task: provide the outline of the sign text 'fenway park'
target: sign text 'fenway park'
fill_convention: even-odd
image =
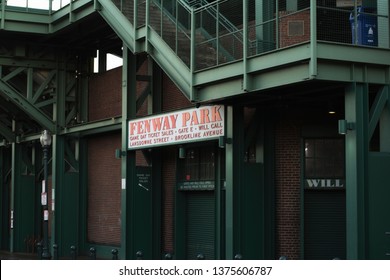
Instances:
[[[224,136],[224,107],[221,105],[215,105],[172,112],[167,114],[155,115],[143,118],[140,118],[129,121],[128,126],[128,149],[140,149],[164,145],[171,145],[181,143],[210,140]]]

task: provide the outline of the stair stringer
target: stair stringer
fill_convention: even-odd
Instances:
[[[192,86],[193,74],[175,53],[157,33],[151,27],[145,27],[149,30],[143,34],[146,34],[146,38],[137,38],[137,40],[141,40],[145,39],[146,44],[138,44],[145,49],[141,50],[148,53],[175,84],[190,101],[193,101],[193,90]],[[111,0],[98,0],[99,4],[97,10],[102,17],[124,43],[132,53],[135,53],[135,44],[136,46],[134,26],[115,5]],[[141,51],[138,48],[137,51]]]

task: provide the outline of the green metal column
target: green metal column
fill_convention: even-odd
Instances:
[[[0,228],[1,226],[0,234],[1,238],[0,239],[0,250],[9,250],[10,237],[9,232],[10,234],[10,204],[9,197],[10,199],[9,186],[10,182],[9,175],[11,164],[10,149],[7,147],[0,147],[0,220]]]
[[[162,217],[161,219],[162,201],[161,197],[162,189],[162,153],[161,149],[156,149],[152,151],[152,167],[153,209],[153,241],[152,245],[153,251],[153,259],[161,259],[161,227]],[[162,110],[162,78],[163,72],[161,68],[149,57],[149,65],[148,69],[152,76],[151,95],[149,96],[148,105],[151,104],[150,113],[160,113]]]
[[[124,44],[123,49],[122,86],[122,143],[121,172],[122,176],[121,211],[121,220],[122,224],[121,231],[121,250],[119,253],[120,259],[134,259],[135,257],[132,229],[133,225],[132,213],[134,212],[132,200],[134,199],[133,192],[136,162],[135,164],[135,151],[127,151],[127,121],[130,119],[135,118],[136,114],[136,58]]]
[[[269,51],[275,49],[275,46],[273,45],[275,33],[274,27],[274,23],[271,22],[274,16],[275,10],[275,4],[273,0],[259,0],[261,1],[256,1],[255,5],[256,13],[256,25],[258,26],[256,29],[256,38],[258,42],[257,49],[258,53]]]
[[[387,105],[383,110],[382,114],[380,118],[380,151],[390,153],[390,86],[388,85],[387,85],[385,90],[387,91],[387,98],[388,96]]]
[[[352,83],[346,87],[345,94],[345,118],[347,122],[354,123],[354,129],[348,131],[345,136],[346,162],[346,215],[347,223],[346,227],[347,237],[347,259],[364,259],[365,255],[365,187],[367,184],[367,176],[368,132],[368,85],[364,84]]]
[[[228,144],[225,149],[226,157],[226,193],[225,214],[226,220],[225,222],[226,226],[226,230],[225,234],[226,238],[226,259],[230,260],[234,258],[234,249],[233,220],[233,189],[234,169],[233,144]],[[233,107],[229,105],[226,109],[226,138],[233,138]]]
[[[11,218],[10,224],[11,222],[10,229],[10,252],[14,252],[14,220],[15,212],[14,214],[15,202],[15,195],[16,177],[15,173],[17,164],[16,161],[17,156],[16,153],[16,143],[14,142],[10,145],[12,145],[11,152],[12,163],[11,164],[11,175],[10,206],[10,220]],[[16,127],[15,121],[13,121],[12,126],[12,130],[15,131],[15,125]]]

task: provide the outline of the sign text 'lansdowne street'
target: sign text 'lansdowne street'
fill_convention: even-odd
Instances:
[[[128,122],[128,149],[136,149],[162,145],[176,144],[185,142],[211,140],[224,135],[224,107],[221,105],[216,105],[173,112],[168,114],[156,115],[144,118],[140,118]]]

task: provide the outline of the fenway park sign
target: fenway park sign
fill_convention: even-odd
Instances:
[[[207,106],[168,113],[167,114],[155,115],[143,118],[139,118],[128,122],[128,149],[140,149],[164,145],[170,145],[189,142],[202,141],[216,139],[224,135],[224,107],[221,105],[216,105],[212,106]]]

